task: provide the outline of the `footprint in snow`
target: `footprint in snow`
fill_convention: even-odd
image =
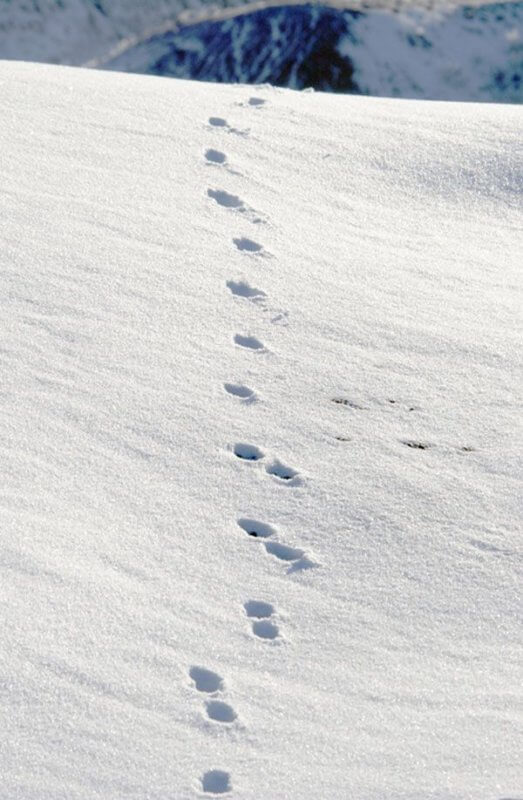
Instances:
[[[207,195],[219,205],[225,208],[234,210],[240,213],[245,214],[252,223],[257,224],[265,221],[250,207],[246,204],[239,197],[221,189],[213,189],[209,188],[207,191]]]
[[[344,406],[356,410],[368,410],[368,407],[362,405],[354,401],[347,398],[337,397],[336,398],[332,398],[332,402],[338,405]]]
[[[279,626],[269,619],[275,614],[275,610],[272,604],[262,601],[251,600],[244,604],[244,609],[246,613],[247,617],[255,619],[252,623],[252,632],[259,638],[267,640],[273,640],[277,638],[279,634]]]
[[[255,539],[265,539],[269,541],[264,542],[265,549],[268,554],[289,565],[288,573],[296,572],[318,566],[318,563],[313,561],[301,548],[290,547],[272,539],[278,533],[271,525],[253,518],[239,518],[237,521],[238,526],[249,536]],[[255,601],[251,601],[253,605],[246,604],[245,607],[248,616],[256,616],[255,611],[260,611],[265,608],[268,609],[269,604],[262,604],[254,605]],[[260,617],[265,615],[259,614]]]
[[[262,245],[250,239],[245,237],[239,238],[233,238],[233,241],[238,250],[251,253],[260,253],[263,249]]]
[[[231,194],[223,190],[218,190],[208,189],[207,195],[215,200],[221,206],[228,208],[240,209],[241,211],[245,211],[246,207],[241,199],[237,196]]]
[[[259,289],[250,286],[247,282],[241,281],[234,281],[230,280],[226,282],[227,287],[234,296],[245,298],[258,303],[266,297],[266,293]]]
[[[279,481],[295,486],[300,485],[301,482],[298,476],[298,472],[291,467],[287,466],[277,459],[275,459],[266,468],[267,473],[275,477]]]
[[[412,449],[423,450],[429,449],[433,446],[431,443],[412,440],[400,440],[402,444]]]
[[[255,392],[247,386],[242,384],[224,383],[223,385],[226,392],[231,395],[238,398],[245,403],[250,402],[254,402],[256,398]]]
[[[224,165],[227,160],[226,155],[222,152],[216,149],[210,148],[205,153],[205,157],[208,163],[218,165]]]
[[[208,123],[210,127],[221,129],[228,133],[235,134],[241,136],[247,136],[249,132],[248,130],[241,130],[231,127],[225,118],[212,116],[208,119]]]
[[[202,788],[203,792],[213,795],[224,794],[230,792],[232,788],[231,784],[230,775],[228,772],[221,770],[214,769],[206,772],[201,779]]]
[[[252,627],[253,632],[258,638],[268,640],[275,640],[279,635],[279,629],[277,625],[269,620],[264,619],[253,622]]]
[[[219,167],[224,169],[231,175],[241,176],[241,173],[231,168],[228,162],[226,154],[219,150],[212,148],[208,148],[205,153],[205,158],[208,166],[215,167]]]
[[[234,342],[239,346],[243,348],[248,349],[255,351],[261,351],[265,350],[264,346],[259,339],[253,336],[245,336],[237,333],[234,337]]]
[[[257,446],[244,443],[238,443],[233,446],[233,451],[237,458],[248,461],[257,461],[264,458],[264,454]]]
[[[194,683],[196,689],[200,692],[209,693],[213,693],[221,691],[223,688],[223,679],[215,672],[202,667],[192,666],[189,671],[189,674]]]
[[[242,530],[250,536],[254,538],[268,538],[276,534],[275,529],[270,525],[261,521],[249,518],[240,518],[236,522]]]
[[[260,619],[271,617],[275,612],[275,608],[270,603],[262,601],[250,600],[244,604],[245,611],[248,617],[252,617]]]
[[[254,96],[251,96],[248,101],[248,105],[255,107],[260,107],[266,104],[266,100],[262,98]]]
[[[318,563],[310,559],[302,549],[293,547],[274,541],[270,541],[265,543],[266,552],[270,555],[275,557],[280,560],[289,564],[288,574],[309,569],[318,566]]]
[[[229,127],[227,122],[224,118],[216,117],[210,117],[208,121],[209,125],[213,127],[222,127],[227,128]]]
[[[305,555],[304,551],[298,548],[291,547],[280,543],[271,541],[265,544],[265,548],[268,553],[283,561],[289,562],[292,561],[297,561]]]
[[[211,700],[206,703],[206,710],[208,717],[214,721],[222,723],[231,723],[237,718],[237,714],[233,708],[227,703],[217,700]]]

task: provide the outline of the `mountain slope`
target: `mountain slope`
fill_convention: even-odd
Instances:
[[[32,800],[190,798],[220,794],[236,798],[515,798],[519,782],[521,673],[518,615],[519,539],[517,416],[518,229],[521,203],[519,111],[510,107],[391,101],[211,85],[27,64],[2,63],[0,69],[3,108],[1,214],[1,580],[3,588],[1,798]]]
[[[220,21],[212,20],[147,38],[112,58],[102,60],[97,64],[124,71],[223,82],[267,83],[298,89],[309,87],[324,91],[348,92],[378,96],[493,102],[523,103],[523,3],[505,3],[431,10],[412,9],[400,13],[384,9],[371,9],[364,13],[311,5],[274,7]]]
[[[41,0],[33,3],[0,1],[0,58],[91,66],[219,82],[269,83],[298,89],[305,88],[385,96],[451,100],[523,103],[523,2],[449,4],[431,1],[425,9],[423,3],[378,1],[372,8],[356,0],[346,9],[312,4],[269,7],[232,0],[190,3],[180,0],[145,0],[139,3],[123,0]]]

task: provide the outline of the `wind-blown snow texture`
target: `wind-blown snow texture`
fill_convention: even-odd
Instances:
[[[392,101],[212,85],[4,62],[0,67],[2,107],[1,255],[1,582],[3,591],[1,797],[11,800],[177,799],[227,795],[233,798],[358,798],[362,800],[501,800],[521,793],[521,671],[517,406],[519,229],[521,220],[521,115],[514,107]]]

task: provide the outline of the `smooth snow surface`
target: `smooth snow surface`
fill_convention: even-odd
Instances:
[[[518,269],[521,259],[521,111],[511,107],[382,100],[213,85],[7,62],[1,65],[1,448],[2,721],[0,749],[1,800],[179,800],[202,797],[341,800],[499,800],[521,794],[521,671],[518,419]]]

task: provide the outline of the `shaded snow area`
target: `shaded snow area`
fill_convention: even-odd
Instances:
[[[2,727],[0,733],[1,799],[12,800],[173,800],[218,796],[249,800],[496,800],[521,796],[521,655],[517,404],[521,183],[521,114],[515,107],[385,100],[223,86],[28,64],[2,63],[0,69],[2,107],[0,200],[1,436]]]
[[[142,73],[221,82],[267,83],[298,89],[311,87],[318,90],[421,99],[523,103],[523,6],[522,2],[426,10],[406,10],[400,13],[376,8],[365,13],[311,5],[274,7],[220,21],[208,21],[145,39],[111,58],[93,62],[97,66]]]

